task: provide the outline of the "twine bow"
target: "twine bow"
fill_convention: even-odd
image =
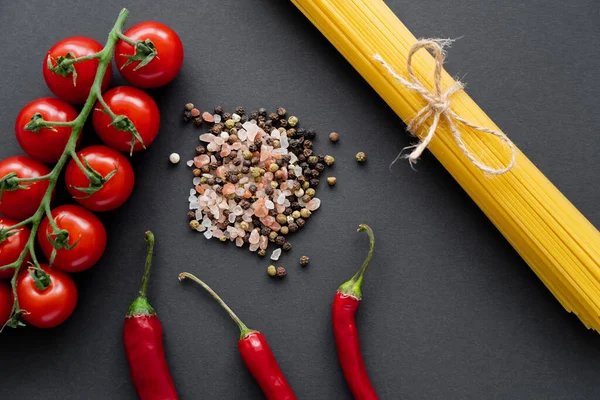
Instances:
[[[450,40],[424,39],[419,41],[410,49],[407,60],[408,80],[397,74],[389,64],[377,53],[372,58],[382,64],[390,75],[407,88],[420,94],[427,104],[415,115],[406,128],[415,137],[418,130],[427,120],[433,116],[433,120],[426,136],[416,145],[407,147],[415,149],[406,157],[412,165],[416,163],[422,152],[426,149],[436,133],[441,118],[446,121],[458,146],[467,158],[479,169],[489,174],[500,175],[509,171],[515,165],[516,157],[516,150],[514,145],[504,133],[477,125],[457,115],[451,108],[450,97],[457,92],[463,89],[464,85],[460,81],[456,81],[450,88],[443,92],[441,86],[441,80],[445,55],[443,46],[450,44]],[[462,134],[456,125],[457,122],[483,133],[495,136],[509,147],[511,151],[511,159],[508,165],[502,168],[495,168],[479,160],[467,147],[462,138]],[[423,47],[433,52],[435,60],[434,83],[434,93],[430,92],[415,76],[412,65],[413,55]]]

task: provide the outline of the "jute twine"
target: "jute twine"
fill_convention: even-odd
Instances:
[[[485,172],[494,175],[501,175],[512,169],[516,161],[516,149],[514,145],[506,135],[499,131],[483,127],[466,120],[455,113],[451,108],[450,97],[464,88],[463,82],[457,81],[443,93],[441,86],[441,80],[445,55],[443,47],[449,44],[451,40],[429,39],[422,39],[412,46],[408,54],[407,63],[408,79],[398,75],[388,63],[377,53],[372,58],[382,64],[390,75],[407,88],[420,94],[427,104],[415,115],[406,128],[415,137],[418,130],[427,120],[433,116],[433,120],[426,136],[417,144],[404,149],[413,149],[411,153],[403,157],[408,159],[411,165],[415,165],[418,159],[434,137],[439,124],[442,118],[446,121],[458,146],[464,154],[476,167]],[[457,122],[485,134],[493,135],[506,144],[511,152],[511,158],[509,164],[502,168],[495,168],[479,160],[467,147],[462,138],[462,134],[457,127]],[[432,51],[435,59],[434,84],[434,93],[430,92],[415,76],[412,64],[413,55],[423,47]]]

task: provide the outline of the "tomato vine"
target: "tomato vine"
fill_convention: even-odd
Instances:
[[[6,191],[26,190],[31,183],[44,180],[48,181],[48,186],[38,207],[33,215],[7,228],[0,229],[0,243],[6,240],[20,228],[31,224],[31,231],[27,242],[18,259],[10,264],[0,266],[0,270],[15,269],[10,282],[14,299],[10,317],[4,326],[14,327],[25,325],[19,318],[25,311],[20,308],[17,292],[17,280],[21,267],[29,254],[32,258],[28,268],[31,276],[39,289],[47,288],[50,283],[50,275],[42,269],[35,253],[35,243],[38,230],[43,218],[47,217],[52,230],[48,237],[54,248],[50,261],[52,262],[57,249],[70,249],[78,243],[69,245],[69,232],[58,227],[52,215],[51,204],[53,193],[60,175],[68,161],[72,159],[90,181],[90,187],[79,189],[90,195],[99,190],[117,171],[103,177],[86,162],[82,162],[76,154],[76,147],[83,127],[97,101],[103,107],[103,111],[111,117],[113,127],[132,134],[132,151],[136,140],[144,144],[135,126],[127,116],[114,114],[102,97],[102,82],[106,71],[112,60],[117,41],[122,40],[134,46],[148,63],[157,53],[150,39],[134,41],[123,34],[122,30],[128,15],[128,9],[122,9],[108,36],[105,46],[98,52],[78,58],[68,54],[56,60],[55,67],[49,58],[47,68],[54,73],[63,76],[72,75],[75,82],[77,63],[96,58],[99,62],[93,84],[80,113],[74,120],[65,122],[45,121],[40,114],[35,114],[25,126],[26,130],[36,132],[42,128],[53,129],[57,127],[70,127],[72,131],[62,154],[49,174],[31,178],[20,178],[13,172],[0,178],[0,198]]]

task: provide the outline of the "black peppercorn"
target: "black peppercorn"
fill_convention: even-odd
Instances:
[[[213,178],[208,178],[207,180],[207,184],[210,186],[214,186],[215,184],[215,179]]]
[[[318,169],[313,169],[311,172],[311,176],[314,178],[318,178],[320,174],[320,171],[316,170]]]
[[[206,152],[206,148],[204,146],[200,145],[195,148],[195,150],[197,155],[205,154]]]
[[[245,107],[239,106],[237,108],[236,106],[235,112],[239,115],[241,116],[245,114],[246,112],[244,108]]]
[[[275,243],[280,246],[284,244],[286,241],[284,236],[278,235],[275,240]]]
[[[276,217],[278,213],[277,212],[275,209],[272,209],[268,211],[268,215],[274,217]]]
[[[222,114],[222,119],[223,121],[227,121],[227,120],[231,119],[231,113],[230,113],[227,112]]]
[[[317,163],[317,165],[315,165],[315,169],[320,172],[323,172],[324,168],[325,170],[325,165],[320,163]]]
[[[289,163],[291,159],[291,156],[289,154],[285,154],[284,156],[283,154],[282,160],[287,163]]]
[[[270,186],[269,186],[265,188],[265,194],[269,196],[270,196],[274,193],[274,189]]]
[[[199,169],[194,169],[193,172],[193,174],[195,177],[199,177],[202,173],[203,172]]]
[[[293,210],[289,207],[285,209],[283,213],[284,215],[288,216],[292,214]]]
[[[310,186],[314,188],[316,188],[319,184],[320,183],[319,179],[315,178],[311,179],[310,180]]]
[[[280,116],[275,113],[270,113],[268,116],[269,120],[274,121],[278,121]]]
[[[242,122],[236,122],[234,126],[236,127],[234,128],[238,130],[242,129],[243,125]]]
[[[234,158],[233,162],[234,166],[239,166],[243,163],[242,162],[239,158],[235,157],[237,158]]]
[[[283,118],[279,120],[279,123],[280,127],[286,128],[284,127],[286,127],[288,123],[286,119]]]
[[[267,120],[263,122],[261,120],[259,123],[259,127],[262,122],[263,124],[263,126],[266,127],[272,127],[272,120]]]
[[[229,179],[230,182],[234,184],[236,184],[238,181],[239,180],[237,175],[231,175]]]
[[[306,129],[302,128],[296,128],[296,131],[297,135],[301,136],[305,136],[306,134]]]
[[[257,151],[257,146],[253,143],[249,145],[248,148],[249,151],[252,152],[252,153]]]
[[[222,131],[222,127],[221,127],[217,124],[210,128],[209,132],[215,135],[219,135]]]
[[[288,225],[288,231],[292,233],[297,231],[298,229],[298,225],[294,222],[289,224]]]
[[[310,177],[312,173],[312,170],[308,168],[305,168],[303,171],[303,176],[308,177]]]
[[[235,195],[234,200],[236,203],[240,203],[241,199],[242,199],[239,195]],[[240,222],[239,220],[238,222]]]
[[[221,186],[217,186],[217,189],[216,187],[215,192],[219,195],[223,194],[222,193],[222,191],[223,191]]]
[[[266,236],[267,236],[271,233],[271,229],[265,226],[263,226],[260,231],[261,235]]]
[[[295,171],[290,169],[288,172],[288,179],[292,179],[296,178],[296,174]]]
[[[244,160],[243,162],[243,166],[248,167],[250,167],[252,164],[250,160]]]
[[[278,266],[276,270],[276,274],[277,276],[282,278],[286,276],[287,272],[285,268],[281,266]]]
[[[266,116],[267,111],[266,108],[259,108],[258,113],[261,116]]]
[[[292,247],[291,243],[287,242],[285,242],[282,247],[283,250],[285,251],[289,251]]]
[[[303,267],[307,265],[308,265],[310,260],[308,256],[305,255],[300,258],[300,263]]]
[[[195,126],[201,126],[203,122],[203,119],[200,117],[196,117],[195,119],[194,117],[194,122]]]
[[[308,203],[311,199],[312,198],[308,195],[306,194],[301,198],[304,203]]]
[[[284,166],[283,165],[283,160],[281,159],[277,159],[275,163],[280,167]]]
[[[223,113],[223,107],[219,105],[214,108],[214,113],[220,115],[224,114]]]
[[[231,158],[228,156],[224,157],[223,158],[223,164],[229,164],[231,162]]]
[[[249,189],[249,190],[252,194],[256,193],[257,189],[257,186],[255,185],[250,185],[248,189]]]
[[[273,139],[271,137],[267,137],[265,140],[265,143],[268,145],[272,145]]]
[[[303,147],[306,149],[312,148],[313,144],[312,141],[308,140],[305,140],[303,143]]]
[[[299,210],[303,207],[298,203],[300,202],[295,201],[293,202],[291,202],[291,206],[289,207],[291,207],[293,211]]]
[[[281,117],[285,116],[287,112],[287,110],[286,109],[282,107],[278,107],[277,110],[277,115],[279,115]]]
[[[298,228],[303,228],[305,225],[306,221],[302,218],[297,218],[299,219],[296,219],[295,223],[297,224]]]
[[[228,217],[230,215],[230,211],[226,209],[224,210],[222,211],[224,212],[222,212],[225,217]]]
[[[209,167],[211,170],[215,170],[218,166],[219,165],[215,162],[211,162],[209,165]]]
[[[259,115],[258,111],[254,110],[252,111],[251,111],[250,115],[250,119],[257,120],[259,116]]]
[[[261,121],[259,121],[257,125],[258,125],[259,128],[263,129],[263,130],[267,128],[267,126],[265,122]]]
[[[244,165],[241,169],[242,174],[248,174],[249,172],[249,167],[245,166]]]
[[[191,219],[195,219],[196,215],[194,211],[189,211],[187,214],[188,218]]]
[[[250,204],[247,200],[243,200],[238,204],[240,205],[242,209],[246,210],[250,208]]]
[[[306,134],[307,138],[312,139],[316,136],[316,132],[315,129],[311,128],[309,128],[306,132]]]
[[[241,215],[236,217],[236,221],[235,222],[239,223],[243,222],[243,218]]]

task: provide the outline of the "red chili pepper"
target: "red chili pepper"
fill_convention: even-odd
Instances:
[[[332,309],[332,321],[338,356],[346,381],[350,388],[355,400],[370,400],[379,399],[369,379],[361,352],[358,334],[355,320],[355,316],[362,298],[361,287],[364,274],[372,258],[374,247],[374,235],[370,227],[361,223],[358,231],[364,231],[369,235],[370,248],[366,259],[361,267],[353,277],[339,287],[334,298]]]
[[[240,329],[240,339],[238,343],[238,349],[245,364],[258,383],[267,400],[295,400],[296,398],[292,390],[278,364],[264,336],[259,332],[248,328],[216,293],[205,283],[190,273],[184,272],[179,275],[179,281],[188,278],[200,285],[211,294],[214,299],[225,309]]]
[[[152,256],[154,245],[154,235],[150,231],[146,232],[147,250],[145,269],[139,295],[130,307],[125,319],[123,335],[126,353],[130,368],[131,376],[140,400],[174,400],[178,399],[177,393],[169,371],[164,352],[162,326],[153,307],[149,303],[146,296],[149,277],[152,261]]]

